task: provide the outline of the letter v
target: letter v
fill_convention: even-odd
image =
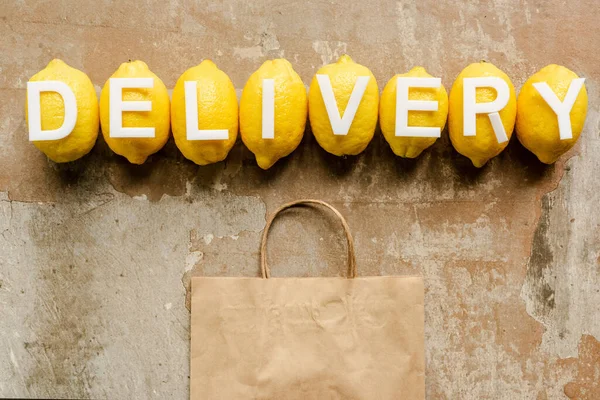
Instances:
[[[336,100],[334,95],[329,76],[327,75],[317,74],[316,77],[318,82],[328,115],[334,135],[347,135],[363,96],[370,78],[369,76],[360,76],[358,77],[342,117],[340,115]]]

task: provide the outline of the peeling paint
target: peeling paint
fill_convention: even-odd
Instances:
[[[237,57],[244,59],[248,59],[254,61],[258,60],[263,57],[263,48],[260,46],[254,46],[250,47],[243,47],[245,48],[235,47],[233,49],[233,54]]]
[[[572,363],[576,365],[577,373],[574,380],[565,385],[564,390],[565,395],[570,399],[577,400],[595,400],[600,398],[600,342],[590,335],[583,335],[578,346],[579,359],[575,360],[571,359],[562,361],[565,363]]]
[[[334,42],[324,41],[314,41],[312,45],[313,50],[320,56],[322,62],[322,66],[336,61],[339,57],[347,52],[347,43],[339,41]]]
[[[555,277],[553,277],[551,271],[554,260],[552,247],[547,236],[550,222],[549,217],[552,207],[551,198],[545,195],[542,199],[542,215],[539,220],[534,234],[532,246],[532,252],[529,259],[526,280],[523,295],[527,300],[529,314],[534,315],[543,320],[548,317],[555,307],[555,294],[554,285]]]

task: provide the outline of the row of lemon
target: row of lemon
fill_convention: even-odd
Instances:
[[[239,107],[234,86],[229,77],[212,62],[207,60],[183,73],[173,91],[171,101],[164,83],[141,61],[123,63],[111,78],[153,78],[153,88],[123,91],[123,101],[152,101],[151,110],[146,112],[122,111],[122,127],[154,127],[154,137],[136,138],[116,138],[110,136],[110,86],[107,81],[101,92],[99,105],[93,85],[86,74],[69,66],[60,60],[52,60],[46,68],[32,77],[30,81],[63,81],[74,91],[77,105],[77,120],[71,133],[62,139],[33,141],[34,145],[55,162],[70,162],[87,154],[95,144],[100,123],[105,141],[114,152],[127,158],[131,163],[140,164],[164,146],[172,132],[177,146],[186,158],[202,166],[224,160],[237,139],[238,127],[244,144],[255,154],[258,166],[267,170],[279,159],[288,155],[300,144],[308,115],[313,134],[321,147],[335,155],[356,155],[364,150],[373,137],[378,119],[383,134],[396,155],[413,159],[436,141],[436,137],[400,137],[395,135],[396,117],[396,77],[431,77],[423,67],[415,67],[407,73],[391,78],[380,95],[376,80],[371,71],[345,55],[335,63],[322,67],[316,74],[329,76],[332,89],[341,115],[348,104],[358,76],[370,77],[347,134],[335,136],[317,79],[313,79],[307,95],[303,82],[286,59],[268,60],[251,75],[243,90]],[[499,142],[487,115],[476,115],[476,136],[465,136],[463,129],[463,78],[478,77],[498,77],[506,82],[510,90],[508,103],[498,114],[509,139],[515,127],[518,139],[544,163],[552,163],[573,146],[582,131],[587,109],[587,95],[584,87],[580,91],[570,112],[572,138],[561,141],[556,114],[533,87],[535,82],[546,82],[560,100],[564,99],[570,84],[578,75],[563,66],[549,65],[530,77],[521,89],[518,100],[510,77],[490,63],[481,62],[469,65],[459,75],[453,85],[449,97],[444,87],[432,88],[410,88],[409,100],[438,101],[436,111],[408,111],[408,126],[445,128],[447,120],[451,142],[458,152],[469,158],[477,168],[503,151],[509,141]],[[190,140],[186,134],[186,106],[184,84],[195,80],[197,89],[198,129],[228,130],[225,140]],[[63,99],[58,93],[42,92],[40,96],[41,126],[44,130],[57,129],[63,123],[64,113]],[[272,139],[263,139],[261,105],[263,79],[272,79],[274,83],[274,130]],[[491,88],[477,88],[476,101],[480,103],[493,101],[497,93]]]

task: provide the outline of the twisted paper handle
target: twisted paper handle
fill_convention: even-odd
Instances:
[[[331,210],[338,218],[342,224],[347,241],[348,259],[348,278],[356,278],[356,267],[355,250],[352,236],[348,224],[340,212],[331,205],[321,200],[306,199],[291,202],[281,206],[273,213],[267,223],[263,232],[260,251],[261,259],[261,267],[262,277],[266,279],[270,278],[271,274],[267,261],[267,240],[269,231],[274,220],[281,212],[289,208],[300,205],[308,205],[315,204],[324,206]]]

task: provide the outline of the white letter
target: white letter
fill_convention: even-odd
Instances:
[[[439,88],[441,85],[441,78],[400,77],[397,80],[396,107],[396,119],[395,136],[410,137],[441,137],[441,129],[438,127],[408,127],[408,114],[409,110],[420,111],[437,111],[439,106],[438,101],[434,100],[430,101],[423,101],[409,100],[409,87],[430,88]]]
[[[274,79],[263,79],[262,84],[262,139],[274,139]]]
[[[476,114],[484,113],[488,115],[499,144],[508,141],[508,139],[498,112],[504,108],[509,101],[510,93],[508,85],[505,81],[497,77],[482,77],[478,78],[464,78],[463,83],[463,110],[464,136],[476,136]],[[477,103],[476,98],[476,89],[480,87],[487,87],[494,88],[498,94],[494,101],[483,103]]]
[[[153,78],[109,78],[109,85],[110,92],[109,103],[110,127],[110,137],[115,138],[152,138],[156,135],[154,127],[140,128],[142,127],[134,127],[124,128],[122,125],[122,111],[152,111],[152,101],[122,101],[123,88],[153,88],[154,84]]]
[[[229,137],[229,133],[227,129],[205,130],[198,130],[198,110],[197,87],[197,81],[185,81],[184,84],[186,118],[186,136],[187,140],[227,140]]]
[[[347,135],[365,91],[370,78],[369,76],[359,76],[356,82],[345,110],[343,117],[340,117],[339,111],[332,88],[329,76],[317,74],[316,76],[321,92],[332,128],[334,135]]]
[[[570,118],[570,112],[583,85],[586,78],[578,78],[572,80],[570,84],[566,95],[562,103],[546,82],[533,83],[534,88],[538,91],[543,98],[558,117],[559,135],[561,140],[572,139],[572,130]]]
[[[75,126],[77,119],[77,108],[75,95],[71,89],[66,83],[59,81],[36,81],[27,83],[28,115],[29,141],[52,140],[58,140],[64,138],[70,134]],[[56,92],[62,97],[64,105],[64,118],[62,126],[56,129],[50,130],[42,130],[41,123],[41,113],[40,92]]]

